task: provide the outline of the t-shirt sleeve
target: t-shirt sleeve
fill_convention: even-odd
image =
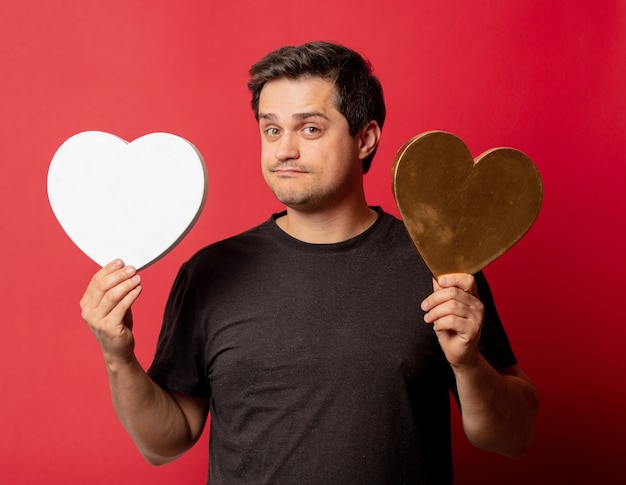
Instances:
[[[196,397],[209,397],[211,392],[207,376],[204,353],[202,317],[199,313],[198,295],[193,286],[184,264],[177,276],[172,288],[167,302],[162,325],[153,362],[148,370],[148,375],[161,387]]]
[[[485,313],[481,337],[479,344],[479,349],[488,362],[496,369],[501,369],[516,364],[517,360],[512,349],[511,345],[500,319],[495,304],[492,293],[486,278],[482,272],[478,272],[475,276],[479,296],[485,307]]]

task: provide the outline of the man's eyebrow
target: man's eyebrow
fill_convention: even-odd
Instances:
[[[317,111],[313,111],[311,112],[297,113],[293,115],[293,118],[295,118],[299,120],[304,120],[309,118],[320,117],[327,120],[329,119],[327,115],[321,112]]]
[[[318,111],[313,111],[311,112],[295,113],[292,117],[300,121],[305,120],[310,118],[319,117],[327,120],[330,118],[325,114]],[[268,113],[258,112],[258,120],[276,121],[277,117],[274,113]]]
[[[276,116],[275,114],[269,113],[265,113],[259,112],[258,114],[258,118],[259,120],[262,119],[270,121],[275,121],[277,117]]]

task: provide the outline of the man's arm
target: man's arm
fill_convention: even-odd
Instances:
[[[455,374],[464,430],[469,440],[477,447],[515,457],[523,456],[534,438],[534,421],[538,406],[538,394],[534,385],[517,365],[498,371],[489,364],[477,349],[484,316],[484,307],[478,298],[474,277],[464,274],[444,275],[434,282],[434,292],[422,304],[422,309],[427,312],[424,318],[427,323],[432,323],[442,349]]]
[[[154,465],[164,464],[175,459],[189,449],[201,435],[208,413],[208,400],[166,391],[151,380],[135,357],[130,308],[141,292],[141,280],[135,269],[116,260],[104,267],[94,275],[81,301],[82,317],[88,324],[100,344],[108,375],[114,409],[120,421],[146,459]]]

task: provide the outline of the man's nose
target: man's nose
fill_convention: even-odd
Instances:
[[[288,132],[284,132],[278,141],[276,147],[275,156],[277,160],[284,161],[299,158],[299,149],[298,138],[296,134]]]

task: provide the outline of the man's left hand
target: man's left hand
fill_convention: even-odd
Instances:
[[[478,297],[476,283],[474,277],[468,274],[449,274],[441,276],[438,280],[433,280],[433,286],[434,292],[422,302],[421,307],[426,313],[424,317],[425,322],[433,325],[440,344],[449,363],[455,368],[471,367],[477,364],[479,356],[478,346],[484,315],[484,306]]]

